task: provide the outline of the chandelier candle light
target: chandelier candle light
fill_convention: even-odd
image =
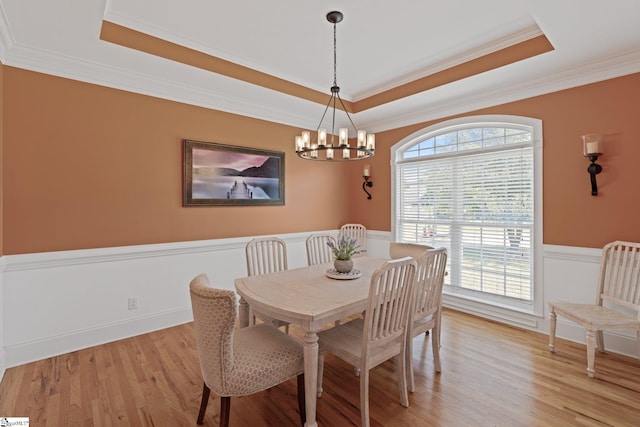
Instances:
[[[357,129],[346,108],[339,94],[341,88],[337,85],[336,70],[336,24],[342,21],[344,15],[336,10],[328,13],[326,17],[329,22],[333,24],[334,30],[334,79],[330,97],[312,140],[310,131],[305,131],[295,138],[295,150],[299,158],[310,160],[358,160],[373,157],[375,150],[375,134],[366,134],[366,131]],[[335,127],[336,107],[336,102],[340,103],[341,109],[345,112],[349,122],[355,132],[356,142],[352,147],[349,142],[349,128],[339,128],[336,141]],[[324,119],[330,107],[332,108],[331,134],[326,128],[322,128]],[[353,158],[351,152],[355,152]]]

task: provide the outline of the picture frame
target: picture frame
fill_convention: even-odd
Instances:
[[[255,206],[284,205],[284,152],[273,151],[208,142],[183,139],[183,206]]]

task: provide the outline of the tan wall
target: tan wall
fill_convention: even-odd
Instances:
[[[300,130],[295,128],[23,70],[4,66],[4,154],[2,158],[4,181],[4,223],[2,235],[4,254],[11,254],[234,237],[336,228],[346,221],[347,190],[341,190],[347,168],[342,164],[324,164],[298,159],[292,151],[294,137]],[[285,151],[285,206],[247,207],[182,207],[182,138]]]
[[[373,177],[372,200],[367,200],[361,186],[363,162],[341,163],[310,162],[297,159],[291,149],[299,129],[141,95],[3,66],[2,139],[3,210],[2,253],[9,254],[272,234],[334,228],[345,222],[361,222],[371,230],[391,230],[389,149],[396,141],[434,122],[427,122],[377,134],[377,154],[370,161]],[[640,74],[637,74],[477,111],[469,114],[513,114],[543,119],[544,135],[544,243],[551,244],[599,247],[613,239],[640,240],[640,228],[635,221],[640,203],[636,171],[640,148],[635,136],[640,135]],[[285,151],[286,206],[182,208],[182,161],[181,142],[182,138]],[[601,195],[591,197],[586,159],[581,156],[581,135],[594,132],[606,133],[606,153],[600,159],[605,171],[597,177]]]
[[[640,175],[638,171],[640,163],[640,74],[632,75],[476,111],[464,115],[489,114],[504,114],[525,116],[542,119],[544,143],[543,158],[543,175],[544,243],[570,246],[599,247],[612,240],[640,241],[640,225],[637,220],[640,209]],[[390,193],[390,147],[407,136],[436,122],[426,122],[377,134],[376,139],[377,152],[371,162],[374,185],[372,200],[367,200],[362,190],[354,190],[348,218],[355,222],[361,222],[371,229],[391,230]],[[597,178],[599,193],[596,197],[591,196],[589,175],[586,171],[589,162],[582,155],[581,135],[590,133],[605,133],[605,154],[598,159],[604,170]],[[349,171],[354,179],[360,173],[355,166]],[[454,118],[449,116],[438,121]]]

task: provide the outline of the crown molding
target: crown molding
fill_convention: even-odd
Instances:
[[[495,40],[478,48],[473,49],[439,62],[433,64],[427,62],[428,65],[423,65],[417,64],[408,68],[417,70],[415,72],[405,75],[400,78],[396,76],[388,76],[389,80],[383,84],[374,86],[364,91],[354,93],[353,97],[355,101],[373,96],[377,94],[394,88],[460,65],[528,40],[535,38],[544,34],[537,25],[534,25],[504,37]]]
[[[322,107],[292,96],[254,85],[250,85],[228,77],[217,75],[212,76],[222,82],[215,86],[224,90],[214,90],[209,87],[189,85],[163,79],[147,74],[140,73],[85,60],[70,56],[33,48],[14,43],[11,49],[7,52],[5,65],[112,88],[226,112],[268,121],[306,128],[311,128],[317,125],[315,112]],[[304,104],[312,104],[313,113],[304,114]],[[174,63],[177,67],[189,67],[185,65]],[[238,88],[234,93],[230,87]],[[268,102],[258,101],[266,98]]]
[[[173,43],[177,45],[210,55],[257,71],[289,81],[320,92],[326,92],[327,86],[320,87],[308,81],[301,81],[293,76],[265,67],[264,64],[258,64],[246,58],[232,55],[214,49],[210,46],[206,46],[199,42],[193,39],[185,37],[181,34],[169,31],[165,28],[149,24],[148,22],[134,19],[127,15],[112,11],[107,3],[103,20]]]
[[[464,113],[559,91],[640,72],[640,52],[636,50],[631,50],[600,60],[585,63],[570,70],[549,75],[517,85],[501,86],[497,89],[480,91],[473,96],[465,95],[461,97],[451,98],[447,101],[429,105],[425,108],[420,108],[420,97],[429,95],[420,94],[415,95],[416,100],[412,102],[411,112],[406,114],[386,115],[383,119],[368,120],[358,119],[362,127],[374,132],[379,132]]]
[[[2,3],[0,3],[0,62],[6,65],[6,53],[11,49],[14,44],[14,38],[10,28],[6,14]]]
[[[306,129],[316,128],[323,106],[289,95],[212,73],[210,77],[216,81],[216,90],[206,87],[178,83],[147,74],[140,73],[29,47],[14,42],[3,14],[0,14],[0,59],[6,65],[112,88],[240,115]],[[418,94],[353,115],[359,125],[373,132],[379,132],[515,101],[630,74],[640,71],[640,51],[630,50],[601,60],[581,64],[568,71],[549,75],[517,85],[494,87],[477,92],[473,95],[459,96],[435,103],[429,101],[430,91]],[[527,64],[517,63],[506,67],[524,66]],[[177,67],[189,67],[184,65],[170,61]]]

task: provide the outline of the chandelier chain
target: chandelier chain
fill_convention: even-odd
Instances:
[[[337,52],[336,54],[337,48],[337,44],[336,39],[337,41],[336,32],[336,23],[334,23],[333,26],[334,33],[333,42],[333,53],[334,71],[334,75],[333,86],[337,86]]]

